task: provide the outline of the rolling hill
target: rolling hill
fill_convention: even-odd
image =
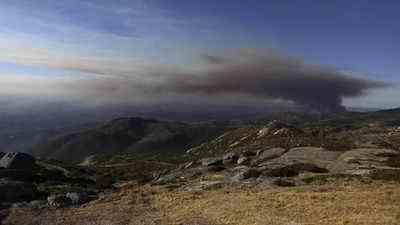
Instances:
[[[205,123],[194,123],[164,122],[155,120],[138,118],[120,118],[100,125],[94,128],[55,137],[44,144],[39,145],[33,148],[32,154],[39,157],[52,158],[65,161],[76,162],[80,162],[90,155],[99,154],[109,154],[125,152],[182,152],[191,147],[198,145],[203,142],[224,132],[229,127],[225,124]]]

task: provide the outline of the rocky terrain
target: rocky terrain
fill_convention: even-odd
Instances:
[[[188,124],[131,118],[114,120],[96,128],[63,136],[49,142],[45,147],[40,146],[42,157],[36,159],[25,153],[0,153],[0,194],[3,224],[174,224],[178,225],[271,224],[399,224],[400,216],[398,212],[400,192],[400,110],[391,110],[372,113],[344,113],[326,119],[301,121],[274,120],[270,121],[260,120],[242,124],[222,123]],[[64,158],[68,152],[74,153],[72,158]],[[55,156],[66,161],[51,160]]]
[[[188,150],[187,153],[198,160],[192,161],[180,167],[174,171],[157,179],[156,183],[160,184],[177,183],[183,190],[204,189],[227,186],[233,183],[260,184],[260,183],[281,186],[294,186],[328,182],[332,180],[357,180],[367,182],[375,180],[400,181],[400,151],[396,149],[390,149],[382,147],[389,141],[378,143],[381,141],[378,137],[375,142],[357,144],[356,141],[340,145],[336,148],[330,143],[325,147],[323,146],[332,140],[327,140],[323,137],[319,145],[309,146],[309,144],[317,143],[316,138],[302,130],[275,121],[260,129],[248,128],[231,131],[209,142]],[[400,129],[388,130],[387,139],[400,134]]]
[[[66,164],[54,161],[38,160],[31,156],[25,153],[0,153],[0,209],[4,215],[9,207],[21,207],[26,206],[38,208],[49,207],[57,207],[81,204],[88,201],[93,198],[96,198],[100,191],[111,187],[112,182],[97,174],[92,169],[75,166],[69,166]]]

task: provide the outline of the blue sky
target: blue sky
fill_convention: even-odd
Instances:
[[[2,0],[0,4],[0,83],[2,79],[9,81],[14,76],[41,76],[50,79],[54,77],[99,76],[129,76],[142,73],[155,65],[169,65],[180,66],[191,65],[198,55],[238,49],[264,49],[273,48],[285,54],[301,58],[310,63],[328,65],[344,71],[349,71],[356,76],[394,83],[399,83],[400,64],[396,62],[400,57],[400,47],[397,43],[400,39],[400,2],[393,0],[373,1],[363,0],[345,1],[282,0],[278,1],[236,0],[205,0],[201,1],[181,0],[39,0]],[[366,107],[394,107],[400,94],[394,87],[383,90],[374,91],[367,97],[346,100],[345,104]],[[34,80],[28,79],[34,89]]]

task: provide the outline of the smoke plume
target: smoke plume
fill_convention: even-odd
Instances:
[[[308,64],[299,58],[289,57],[269,51],[262,53],[247,50],[223,55],[203,55],[198,62],[180,67],[157,64],[137,66],[129,61],[105,64],[101,62],[91,61],[75,62],[73,68],[63,64],[51,64],[51,68],[70,69],[99,75],[81,78],[75,77],[64,77],[58,78],[26,76],[3,76],[0,91],[0,96],[25,96],[48,100],[76,101],[85,105],[90,104],[107,105],[114,104],[139,105],[168,105],[177,110],[188,105],[196,105],[202,109],[210,109],[210,105],[228,108],[232,105],[255,109],[261,105],[272,105],[277,102],[289,105],[304,106],[322,112],[336,112],[344,110],[342,103],[343,98],[359,97],[368,93],[370,89],[385,87],[385,83],[351,76],[334,68]]]
[[[332,68],[307,64],[300,59],[287,57],[275,54],[262,55],[249,53],[228,57],[222,57],[206,55],[204,59],[206,66],[196,71],[188,72],[178,72],[166,75],[166,81],[156,88],[159,92],[163,92],[167,91],[182,94],[198,95],[212,98],[222,95],[244,95],[249,97],[267,99],[278,99],[290,101],[323,112],[335,112],[344,110],[342,103],[342,99],[346,97],[359,97],[366,93],[367,90],[387,86],[382,82],[369,80],[352,77]]]

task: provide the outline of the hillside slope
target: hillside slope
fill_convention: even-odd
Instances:
[[[209,123],[202,123],[192,124],[173,122],[165,122],[154,120],[138,118],[119,118],[106,123],[94,128],[57,137],[44,144],[37,146],[33,148],[32,154],[36,156],[74,162],[78,162],[83,160],[90,155],[99,154],[109,154],[125,152],[182,152],[188,148],[195,146],[207,140],[220,134],[226,130],[226,126]]]

